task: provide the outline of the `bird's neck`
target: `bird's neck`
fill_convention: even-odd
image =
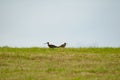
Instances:
[[[48,45],[50,44],[48,43],[47,43]]]

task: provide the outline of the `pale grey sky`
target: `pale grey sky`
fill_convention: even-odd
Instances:
[[[52,43],[58,45],[67,42],[69,47],[93,46],[98,46],[102,47],[107,46],[116,47],[120,47],[120,0],[0,0],[0,46],[4,46],[6,45],[14,47],[31,47],[35,46],[40,47],[47,47],[44,43],[48,41]]]

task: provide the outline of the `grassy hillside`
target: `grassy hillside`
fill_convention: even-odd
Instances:
[[[120,48],[71,48],[59,49],[39,48],[0,48],[0,80],[120,80]]]

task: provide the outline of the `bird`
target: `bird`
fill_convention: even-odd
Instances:
[[[65,48],[67,43],[63,43],[65,44],[61,44],[60,46],[57,47],[61,48]]]
[[[50,44],[48,43],[50,42],[45,43],[47,44],[49,48],[58,48],[58,46]]]

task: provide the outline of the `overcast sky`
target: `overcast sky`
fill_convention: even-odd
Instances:
[[[35,46],[40,47],[46,47],[48,46],[43,43],[50,41],[49,42],[54,44],[59,45],[65,42],[67,42],[69,47],[93,46],[105,47],[106,46],[116,47],[120,47],[120,0],[0,0],[0,46],[4,46],[21,47],[31,47]]]

